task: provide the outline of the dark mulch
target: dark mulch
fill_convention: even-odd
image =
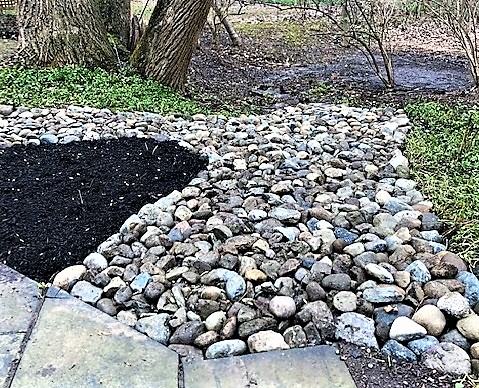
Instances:
[[[20,272],[38,281],[47,281],[57,272],[71,265],[78,264],[103,241],[118,231],[123,222],[147,203],[152,202],[176,189],[180,190],[206,166],[206,161],[174,142],[157,142],[151,139],[121,139],[108,141],[88,142],[78,142],[62,145],[16,147],[0,150],[0,261]]]
[[[450,388],[454,386],[455,378],[448,375],[444,375],[434,370],[428,369],[414,362],[396,362],[371,349],[358,347],[354,345],[345,343],[338,343],[341,359],[345,362],[358,388]]]

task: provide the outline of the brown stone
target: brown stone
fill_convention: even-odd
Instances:
[[[446,278],[450,279],[455,278],[458,272],[458,268],[454,265],[450,263],[442,262],[430,268],[430,272],[433,277],[440,278]]]
[[[441,262],[443,263],[450,264],[456,267],[458,271],[467,271],[467,267],[465,263],[459,256],[455,254],[450,252],[446,252],[442,257]]]
[[[423,287],[424,292],[426,297],[437,299],[450,292],[449,288],[441,282],[436,280],[434,280],[426,283]]]

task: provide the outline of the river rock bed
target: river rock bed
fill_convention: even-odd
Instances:
[[[409,176],[408,160],[400,151],[411,125],[403,111],[391,109],[365,109],[325,104],[311,104],[283,108],[267,115],[227,118],[220,116],[163,116],[147,113],[128,113],[77,107],[65,109],[31,109],[0,106],[0,148],[20,144],[58,143],[134,136],[176,140],[210,158],[208,167],[185,188],[144,206],[127,220],[120,229],[83,260],[83,264],[66,268],[55,277],[54,284],[188,358],[214,358],[327,343],[340,340],[377,349],[399,361],[418,361],[443,373],[460,374],[476,371],[479,363],[479,281],[458,256],[448,251],[441,238],[442,224]]]

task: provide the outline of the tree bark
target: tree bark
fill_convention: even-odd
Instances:
[[[227,13],[223,12],[221,8],[218,6],[216,2],[213,2],[213,9],[229,36],[233,46],[240,46],[242,45],[242,41],[241,37],[240,37],[229,19]]]
[[[212,0],[158,0],[146,30],[136,48],[131,58],[131,63],[141,74],[155,79],[163,84],[179,90],[183,89],[187,79],[187,72],[194,50],[212,4]]]
[[[100,12],[108,33],[112,35],[124,48],[128,48],[130,37],[131,4],[130,0],[99,0],[100,8]]]
[[[52,67],[68,65],[79,65],[87,67],[97,67],[112,68],[117,64],[117,60],[100,17],[98,3],[88,0],[18,0],[19,48],[20,52],[19,59],[23,64],[42,67]]]

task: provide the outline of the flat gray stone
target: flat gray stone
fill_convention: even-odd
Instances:
[[[0,387],[9,386],[6,384],[7,380],[8,374],[14,362],[19,356],[20,348],[25,334],[19,333],[15,333],[13,334],[0,334]]]
[[[30,325],[31,321],[36,314],[41,304],[41,300],[38,296],[40,291],[37,283],[0,263],[0,333],[5,333],[26,332]]]
[[[154,387],[161,381],[161,387],[178,387],[178,355],[165,347],[90,306],[74,298],[62,299],[46,299],[45,301],[12,383],[12,387],[97,387],[101,386],[116,387]]]
[[[314,347],[253,354],[235,357],[201,361],[184,364],[184,370],[185,388],[211,388],[215,387],[228,388],[244,388],[253,386],[262,387],[284,387],[293,388],[316,387],[341,388],[355,388],[356,386],[346,366],[335,353],[333,347],[323,345]]]

